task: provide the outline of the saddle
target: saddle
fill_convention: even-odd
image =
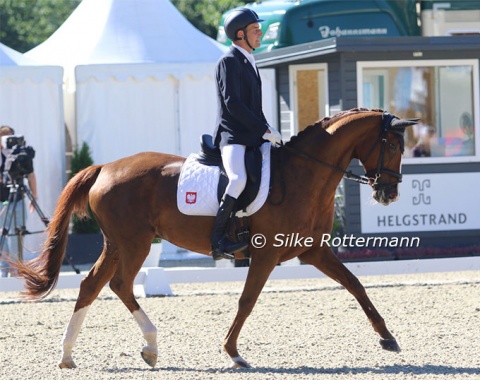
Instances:
[[[262,154],[259,148],[247,148],[245,155],[245,164],[247,176],[247,182],[244,190],[238,199],[236,209],[233,213],[235,216],[230,219],[227,228],[227,235],[229,239],[235,242],[240,241],[249,243],[250,237],[250,233],[248,221],[248,217],[244,215],[240,217],[236,215],[239,210],[245,211],[248,205],[253,202],[259,192],[262,175]],[[212,135],[204,134],[201,138],[201,150],[197,157],[197,161],[202,164],[208,166],[218,166],[220,170],[220,175],[217,190],[217,196],[219,204],[224,194],[229,181],[222,162],[221,153],[220,149],[214,145]],[[251,257],[248,249],[242,251],[244,257]]]
[[[245,155],[245,164],[247,175],[247,182],[244,190],[237,200],[237,211],[241,210],[245,210],[248,205],[255,199],[259,191],[260,187],[262,172],[262,154],[259,148],[247,148]],[[217,195],[219,204],[228,184],[229,180],[224,168],[222,161],[220,149],[214,145],[212,135],[204,134],[201,138],[201,150],[197,157],[198,162],[207,166],[218,166],[220,169],[220,176],[217,191]]]
[[[219,205],[229,181],[223,166],[220,149],[214,146],[212,135],[203,135],[201,139],[201,152],[189,154],[182,166],[177,185],[177,206],[179,211],[185,215],[198,216],[213,216],[217,215]],[[258,211],[265,203],[270,192],[271,168],[271,144],[267,142],[257,148],[245,150],[245,164],[247,175],[246,187],[238,199],[236,209],[232,213],[235,217],[230,218],[227,233],[232,241],[244,241],[249,242],[249,236],[248,217]]]

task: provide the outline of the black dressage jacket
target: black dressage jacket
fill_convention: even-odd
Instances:
[[[264,141],[262,137],[269,126],[264,115],[262,105],[262,97],[261,80],[257,70],[253,67],[246,57],[237,48],[233,47],[218,60],[216,68],[218,110],[216,126],[213,136],[215,145],[220,146],[228,144],[238,144],[250,147],[259,147]]]

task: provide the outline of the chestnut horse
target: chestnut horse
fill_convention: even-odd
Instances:
[[[269,198],[262,208],[249,218],[251,235],[262,233],[268,243],[262,248],[254,248],[250,244],[251,261],[236,315],[223,343],[223,348],[231,359],[233,368],[247,368],[251,366],[237,351],[237,339],[269,276],[277,264],[298,257],[304,263],[312,265],[345,287],[357,299],[380,338],[381,347],[388,350],[399,351],[399,346],[367,295],[359,280],[342,264],[327,244],[321,244],[322,235],[331,233],[333,223],[335,190],[352,159],[357,157],[364,166],[366,177],[360,177],[373,188],[373,198],[384,206],[398,199],[397,185],[401,180],[400,167],[404,141],[403,134],[407,126],[415,124],[417,120],[404,120],[380,110],[354,109],[320,121],[301,132],[282,147],[272,150],[272,162],[281,162],[275,169]],[[39,300],[47,296],[55,287],[65,253],[70,218],[72,213],[85,216],[89,205],[104,235],[104,246],[102,254],[82,282],[74,311],[64,334],[62,356],[59,366],[63,368],[75,368],[72,350],[88,309],[106,283],[132,313],[140,328],[146,341],[141,354],[146,363],[153,367],[157,360],[157,330],[138,303],[133,294],[134,280],[149,252],[152,238],[159,237],[188,250],[208,255],[210,251],[210,239],[214,218],[205,216],[188,216],[179,212],[176,203],[177,182],[185,158],[173,155],[149,152],[142,153],[104,165],[91,166],[77,174],[62,191],[53,217],[48,228],[48,236],[42,253],[31,261],[15,263],[19,273],[25,280],[24,296],[31,300]],[[280,233],[312,238],[314,243],[307,246],[273,247],[275,236]]]

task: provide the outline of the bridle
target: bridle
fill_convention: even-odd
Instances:
[[[391,128],[391,123],[395,116],[387,112],[383,112],[382,117],[382,127],[379,137],[371,147],[364,161],[366,162],[378,144],[381,144],[380,152],[376,169],[373,169],[366,172],[364,176],[360,176],[354,173],[350,170],[345,170],[336,166],[329,164],[295,148],[285,145],[280,147],[300,157],[306,158],[317,163],[343,173],[345,179],[351,180],[363,184],[370,184],[376,190],[381,190],[396,185],[402,181],[402,173],[385,168],[384,167],[384,163],[385,151],[387,143],[387,133],[392,132],[400,137],[402,154],[403,152],[403,140],[404,128],[394,129]],[[378,182],[382,174],[387,174],[396,178],[396,181],[382,184]]]
[[[399,172],[384,168],[385,151],[387,143],[387,136],[389,132],[392,132],[399,137],[401,144],[401,152],[403,155],[404,147],[403,141],[404,137],[404,128],[398,129],[391,129],[391,123],[395,116],[387,112],[383,112],[382,117],[382,129],[378,139],[370,149],[365,160],[366,162],[377,145],[381,142],[380,152],[377,164],[377,168],[366,172],[365,176],[373,181],[372,186],[376,190],[378,190],[394,186],[402,182],[402,174]],[[378,183],[378,180],[382,174],[386,174],[395,177],[397,181],[382,184]]]

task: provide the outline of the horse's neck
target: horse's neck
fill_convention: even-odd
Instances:
[[[323,131],[320,126],[311,130],[309,135],[301,139],[294,147],[298,151],[303,152],[314,158],[308,164],[304,169],[302,165],[306,165],[305,161],[301,164],[294,170],[307,170],[313,174],[306,179],[313,184],[327,181],[332,187],[336,187],[340,181],[343,175],[342,171],[347,169],[354,156],[355,147],[365,139],[372,124],[372,121],[368,120],[373,115],[365,113],[359,113],[337,121],[333,123]],[[319,167],[323,166],[324,170],[318,170],[313,167]],[[336,167],[336,169],[327,168],[328,165]],[[322,166],[321,162],[327,164]]]
[[[343,166],[347,167],[350,160],[344,156],[350,154],[347,150],[341,149],[336,145],[332,136],[323,131],[313,131],[310,135],[293,145],[294,152],[289,154],[290,157],[285,168],[288,172],[293,173],[294,182],[301,178],[301,188],[312,196],[321,193],[323,196],[336,188],[343,175],[342,171]],[[333,169],[328,166],[333,166],[338,169]]]
[[[360,134],[355,135],[345,130],[348,129],[344,126],[336,129],[332,132],[328,131],[317,130],[306,138],[302,140],[300,144],[296,144],[295,149],[299,151],[303,152],[319,161],[328,165],[334,166],[344,171],[348,166],[353,157],[353,151],[355,146],[355,142],[361,137]]]
[[[372,124],[377,122],[372,118],[379,115],[364,112],[352,115],[329,126],[326,130],[331,136],[329,145],[337,148],[342,153],[338,156],[342,161],[341,167],[345,170],[354,157],[355,148],[366,140],[371,133]]]

